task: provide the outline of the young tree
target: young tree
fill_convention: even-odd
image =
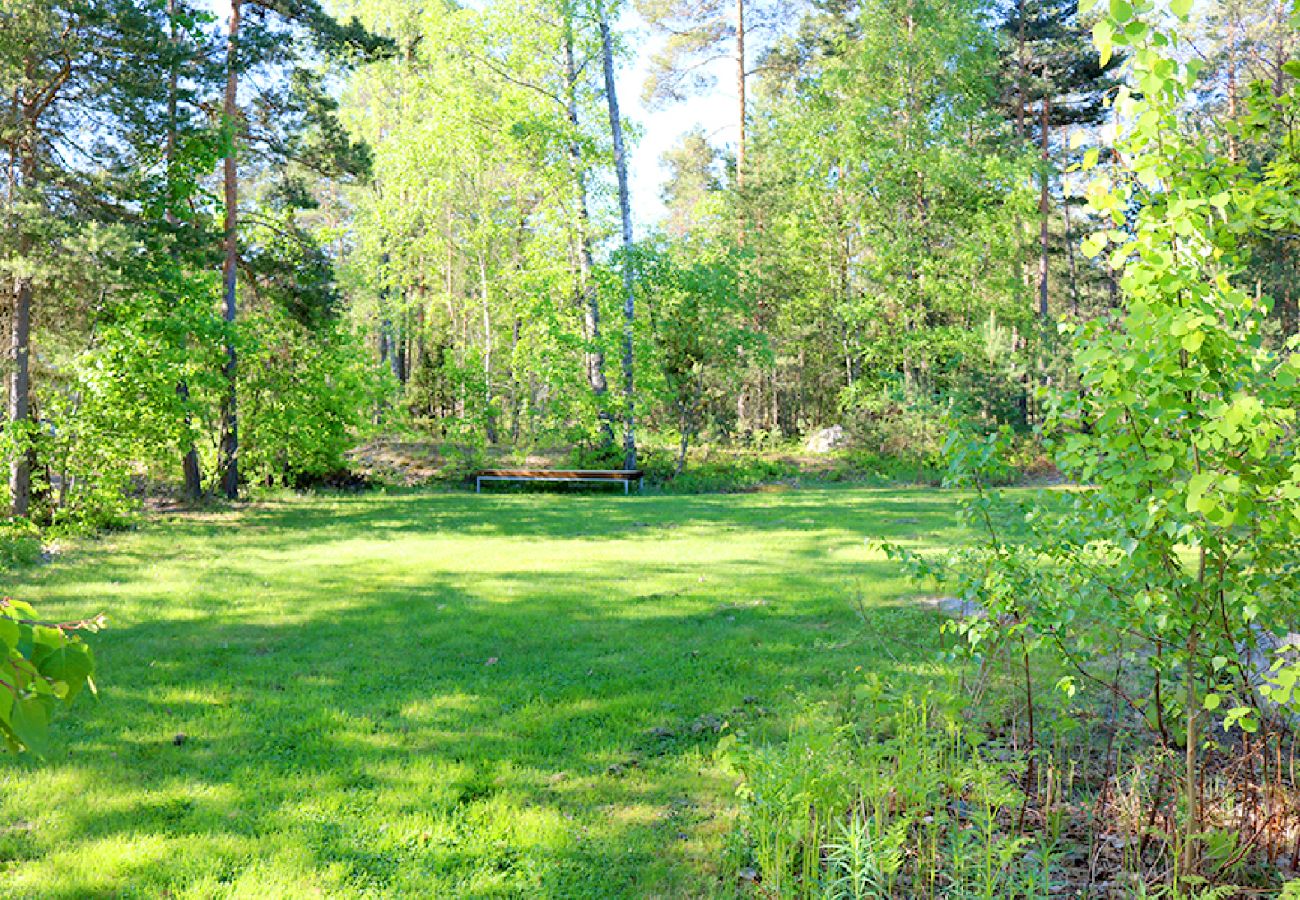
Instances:
[[[662,191],[662,198],[668,210],[668,217],[665,227],[671,237],[684,238],[698,229],[719,195],[723,185],[717,171],[718,155],[702,129],[696,128],[683,135],[677,144],[663,155],[661,162],[669,172]]]

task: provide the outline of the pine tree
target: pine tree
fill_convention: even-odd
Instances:
[[[164,68],[171,57],[165,10],[157,4],[140,4],[125,0],[3,0],[0,4],[0,84],[6,85],[0,104],[0,168],[6,175],[0,205],[4,226],[0,239],[0,264],[10,289],[7,407],[10,444],[9,499],[11,516],[31,514],[39,428],[33,406],[32,328],[47,311],[47,289],[64,263],[57,249],[62,239],[93,222],[132,218],[134,208],[129,188],[137,183],[146,148],[156,145],[166,107]],[[93,122],[95,140],[85,139]]]
[[[224,243],[222,307],[227,329],[223,374],[226,385],[222,406],[219,468],[221,493],[232,500],[239,495],[238,355],[236,338],[239,270],[241,259],[240,224],[241,151],[252,149],[282,166],[295,158],[327,176],[353,174],[365,167],[365,149],[352,145],[334,118],[335,104],[325,90],[318,70],[308,55],[311,50],[338,60],[376,56],[392,50],[391,42],[368,33],[355,19],[344,26],[328,15],[316,0],[231,0],[226,33],[225,84],[221,110],[227,146],[223,161]],[[270,73],[273,87],[260,90],[249,116],[240,98],[240,80],[250,73]],[[301,198],[301,183],[283,182],[281,196],[291,202]]]
[[[775,2],[771,0],[637,0],[637,10],[666,39],[664,48],[653,56],[643,93],[646,101],[652,104],[680,102],[688,96],[712,91],[717,80],[707,71],[709,63],[730,57],[735,67],[737,147],[736,156],[736,178],[738,186],[744,187],[748,141],[748,81],[754,71],[751,62],[756,55],[753,37],[755,31],[770,31],[790,14],[796,4]]]
[[[1105,117],[1104,95],[1115,87],[1115,76],[1123,57],[1115,57],[1103,66],[1090,44],[1088,24],[1079,16],[1077,0],[1014,0],[1000,26],[1003,37],[1003,107],[1012,118],[1018,138],[1036,147],[1039,157],[1039,246],[1037,279],[1038,315],[1044,321],[1049,318],[1052,186],[1059,176],[1053,156],[1055,133],[1072,125],[1093,125]]]

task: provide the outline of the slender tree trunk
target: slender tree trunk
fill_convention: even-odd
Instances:
[[[746,166],[747,136],[747,98],[746,33],[745,0],[736,0],[736,47],[738,110],[738,136],[736,182],[738,187],[743,189]]]
[[[485,254],[479,253],[480,294],[483,334],[483,360],[485,415],[485,427],[487,439],[490,444],[496,444],[498,440],[497,428],[492,408],[493,395],[492,380],[492,327],[490,309],[490,293]]]
[[[736,186],[741,193],[738,202],[736,226],[738,247],[746,248],[748,236],[748,212],[744,196],[748,136],[747,123],[747,57],[746,44],[747,32],[745,0],[735,0],[735,51],[737,102],[737,123],[738,133],[736,167]],[[751,377],[750,366],[744,365],[745,351],[743,347],[736,350],[743,364],[737,369],[740,373],[737,383],[736,412],[738,433],[747,432],[750,405],[748,395],[758,387],[761,381],[761,374]],[[737,296],[743,308],[749,291],[748,264],[741,258],[737,274]],[[761,311],[756,305],[750,317],[752,327],[757,333],[761,328]]]
[[[1072,223],[1070,211],[1070,200],[1067,195],[1063,200],[1063,213],[1065,228],[1065,242],[1067,250],[1071,285],[1071,306],[1073,314],[1077,316],[1080,309],[1080,288],[1076,254],[1073,242]]]
[[[521,433],[521,409],[522,405],[520,394],[521,389],[519,377],[518,366],[516,359],[520,340],[522,321],[517,315],[513,323],[511,341],[510,388],[511,428],[511,439],[513,444],[518,444]]]
[[[10,514],[15,518],[29,515],[31,503],[31,479],[35,454],[30,446],[31,434],[30,350],[33,285],[30,275],[18,274],[13,280],[11,302],[8,389],[8,414],[10,426],[20,440],[11,457],[9,477],[10,499]],[[31,190],[36,175],[37,130],[39,113],[36,100],[22,104],[22,131],[11,154],[18,157],[17,168],[20,184],[24,190]],[[34,245],[32,237],[21,225],[17,243],[17,255],[20,260],[30,256]]]
[[[1026,134],[1026,91],[1025,87],[1027,63],[1026,52],[1025,17],[1026,13],[1024,0],[1017,0],[1016,6],[1017,12],[1017,51],[1016,94],[1017,98],[1016,111],[1016,134],[1023,139]]]
[[[200,500],[203,492],[201,463],[191,434],[192,418],[188,410],[190,394],[186,380],[182,377],[176,384],[176,392],[184,410],[185,445],[182,453],[183,495],[190,501]],[[178,61],[174,56],[169,67],[167,114],[168,127],[165,144],[165,161],[167,170],[168,190],[166,221],[174,228],[177,224],[177,217],[174,210],[173,181],[178,123],[178,90],[179,72]],[[168,0],[169,37],[173,53],[178,52],[179,40],[176,30],[176,0]],[[188,346],[188,334],[183,341]]]
[[[227,53],[227,77],[223,106],[224,126],[229,129],[227,152],[224,160],[225,240],[225,256],[223,266],[223,317],[227,325],[226,360],[223,370],[225,389],[221,412],[222,426],[220,446],[221,490],[228,499],[238,498],[240,480],[238,460],[237,359],[235,332],[237,316],[238,211],[238,176],[237,149],[239,132],[238,119],[238,46],[243,0],[231,0]]]
[[[611,30],[605,6],[602,2],[599,6],[599,24],[601,34],[605,89],[613,141],[623,245],[622,275],[624,291],[624,330],[623,365],[625,410],[624,427],[624,468],[636,469],[634,358],[635,291],[633,251],[634,247],[627,165],[622,124],[616,92]]]
[[[569,164],[577,196],[577,224],[579,277],[585,341],[584,362],[588,385],[596,401],[602,445],[608,447],[614,445],[614,433],[611,418],[605,404],[608,386],[605,370],[605,357],[601,343],[599,298],[592,282],[591,274],[594,266],[586,178],[578,139],[580,124],[577,96],[578,74],[575,57],[572,9],[565,8],[564,48],[566,113],[573,134],[568,150]]]
[[[1240,21],[1234,12],[1234,19],[1231,26],[1228,48],[1227,75],[1227,95],[1229,120],[1234,123],[1238,120],[1237,50],[1239,35]],[[1229,157],[1232,162],[1237,162],[1239,158],[1239,148],[1238,139],[1235,133],[1230,131],[1228,135]]]
[[[9,356],[8,413],[10,424],[21,434],[22,444],[15,448],[10,463],[10,514],[14,517],[26,517],[30,511],[32,458],[25,445],[30,437],[24,432],[30,421],[30,372],[29,368],[32,294],[32,283],[29,277],[20,275],[15,280],[12,293],[10,349]],[[18,254],[21,259],[31,252],[31,240],[24,235],[19,241]]]
[[[405,384],[405,377],[402,356],[402,345],[403,339],[401,328],[400,311],[396,319],[390,313],[385,324],[388,330],[389,356],[388,360],[391,373],[401,386]]]
[[[1045,95],[1041,102],[1040,111],[1041,182],[1040,187],[1040,248],[1038,289],[1039,299],[1038,310],[1040,319],[1046,323],[1049,317],[1050,209],[1050,98]]]
[[[1288,37],[1292,32],[1290,24],[1294,4],[1278,1],[1274,8],[1274,21],[1272,31],[1275,40],[1274,51],[1274,77],[1272,87],[1274,97],[1282,97],[1286,90],[1286,76],[1285,68],[1289,57]]]

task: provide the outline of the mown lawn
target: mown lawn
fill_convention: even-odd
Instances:
[[[85,545],[42,567],[4,578],[3,592],[35,601],[52,618],[107,612],[111,629],[94,637],[101,696],[60,716],[48,760],[0,758],[0,897],[697,897],[731,893],[735,885],[724,864],[734,821],[736,777],[713,753],[721,730],[780,739],[807,706],[841,696],[855,669],[924,675],[935,670],[936,614],[908,601],[908,584],[863,539],[885,537],[939,547],[961,538],[953,499],[938,492],[843,489],[703,497],[416,494],[290,499],[228,513],[178,517]]]

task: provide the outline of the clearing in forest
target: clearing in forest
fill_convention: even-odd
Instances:
[[[111,629],[91,638],[99,659],[100,703],[80,702],[57,721],[49,759],[0,757],[0,895],[25,897],[694,896],[731,891],[722,873],[734,829],[736,773],[713,752],[722,733],[779,740],[810,705],[842,699],[862,670],[885,676],[935,672],[936,613],[906,601],[907,583],[864,540],[879,537],[941,547],[959,538],[954,499],[939,492],[850,489],[703,497],[411,494],[292,499],[228,513],[177,517],[81,546],[50,564],[9,578],[2,592],[34,601],[51,618],[107,612]]]

